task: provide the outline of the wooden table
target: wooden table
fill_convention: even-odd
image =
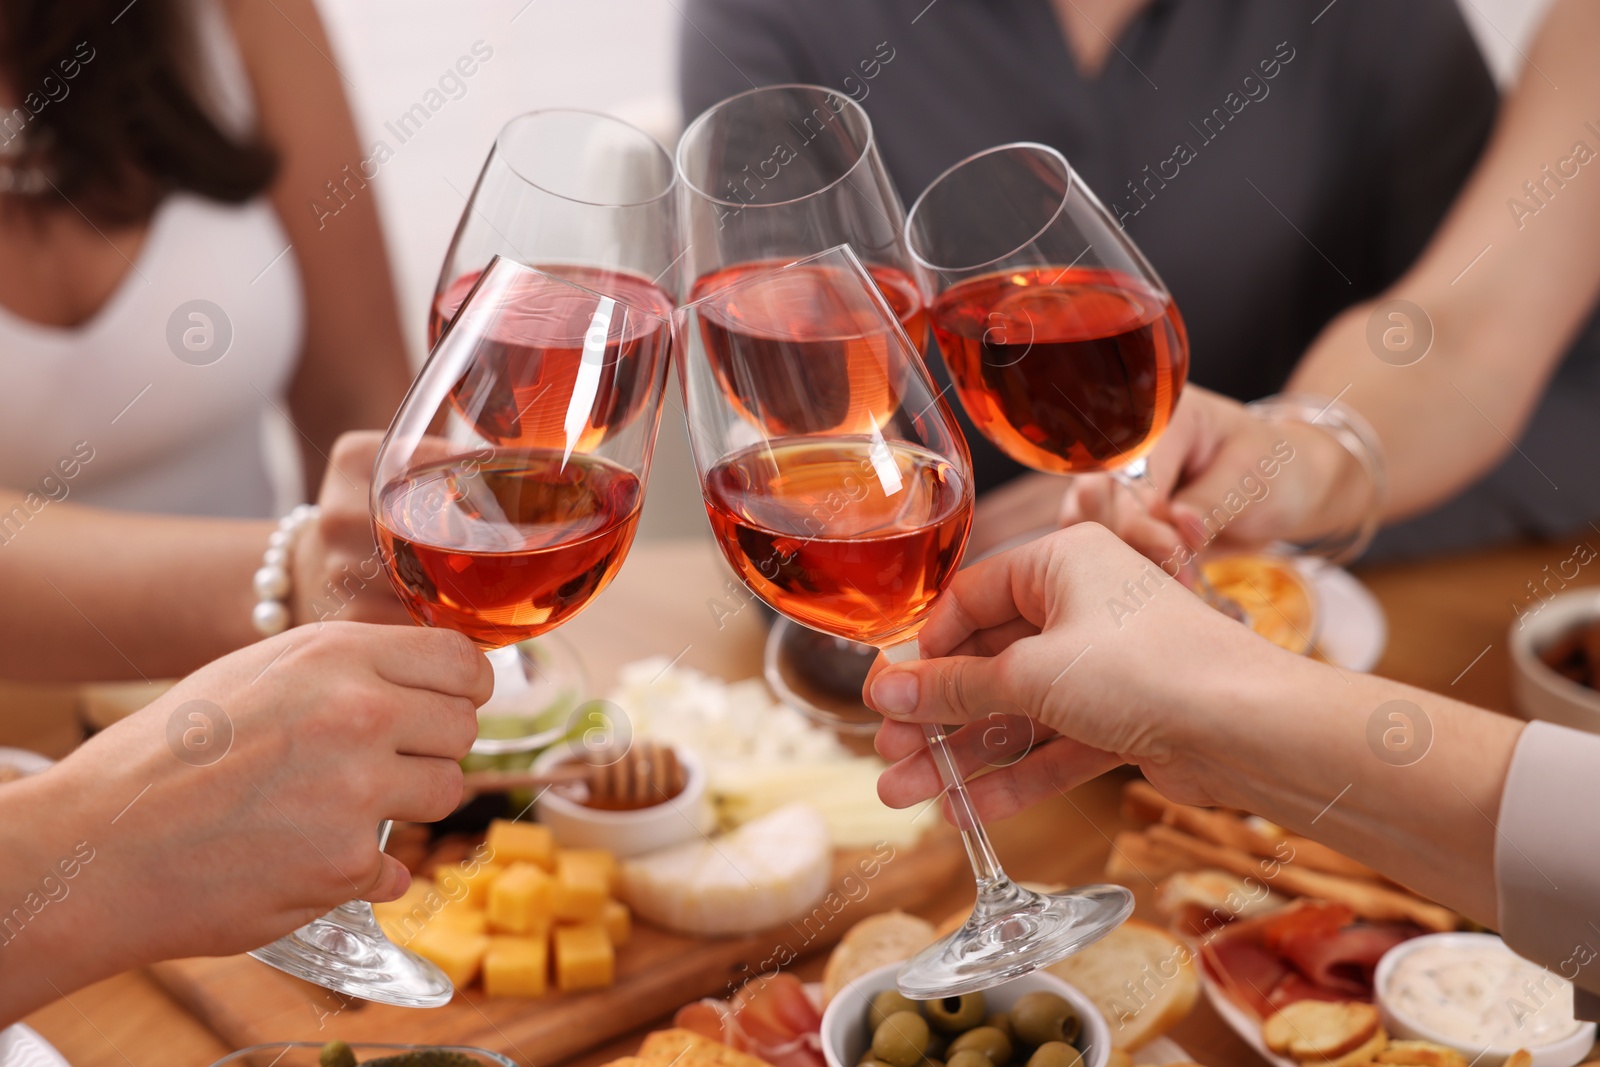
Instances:
[[[1498,710],[1510,711],[1509,666],[1504,639],[1516,605],[1527,603],[1529,581],[1572,553],[1572,543],[1521,546],[1423,563],[1367,569],[1360,576],[1382,602],[1390,623],[1389,645],[1377,673]],[[646,543],[635,549],[613,588],[564,630],[590,667],[597,692],[608,688],[621,664],[655,654],[732,680],[758,673],[763,630],[757,609],[732,581],[708,541]],[[114,977],[39,1010],[26,1020],[58,1047],[76,1067],[202,1067],[230,1050],[138,971]],[[1127,825],[1116,808],[1123,775],[1112,775],[992,828],[997,847],[1016,878],[1067,883],[1097,881],[1113,834]],[[1202,1002],[1172,1036],[1200,1061],[1212,1065],[1259,1064],[1260,1060]],[[962,876],[921,910],[939,920],[971,901],[972,889]],[[638,1038],[632,1035],[573,1061],[573,1067],[587,1067],[635,1050]],[[28,746],[30,736],[0,736],[0,743]],[[1142,911],[1149,908],[1148,887],[1136,887]],[[820,971],[820,960],[800,970],[808,978]],[[331,1019],[328,1037],[338,1037],[337,1019]],[[35,730],[59,730],[59,724],[32,725]],[[1581,585],[1600,581],[1584,572]]]

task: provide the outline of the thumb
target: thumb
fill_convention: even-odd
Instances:
[[[958,724],[985,717],[997,700],[1019,707],[1023,714],[1034,715],[1036,711],[1024,697],[1015,658],[1011,653],[1015,645],[999,655],[990,657],[959,656],[910,662],[886,667],[871,680],[865,702],[885,717],[912,722]]]
[[[402,896],[411,885],[412,877],[408,868],[398,859],[386,853],[380,853],[380,868],[374,884],[363,894],[361,899],[375,903],[395,900]]]

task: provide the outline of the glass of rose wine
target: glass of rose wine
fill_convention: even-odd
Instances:
[[[670,316],[677,284],[674,268],[678,258],[674,161],[670,153],[650,135],[620,119],[600,113],[569,109],[547,109],[520,115],[501,129],[475,184],[443,261],[429,315],[428,342],[432,346],[492,258],[499,256],[530,265],[662,316]]]
[[[978,429],[1013,459],[1033,469],[1058,474],[1116,471],[1133,480],[1143,476],[1146,456],[1169,421],[1187,375],[1188,351],[1185,327],[1169,292],[1144,257],[1058,151],[1045,145],[1019,142],[982,151],[945,171],[917,198],[907,219],[909,249],[935,280],[931,323],[960,400]]]
[[[916,200],[907,219],[907,247],[934,280],[930,320],[957,394],[977,429],[1017,462],[1042,472],[1069,475],[1106,471],[1127,488],[1149,488],[1146,457],[1169,422],[1187,377],[1189,358],[1186,330],[1172,296],[1156,272],[1060,152],[1044,144],[1012,143],[976,153],[942,173]],[[1211,606],[1239,621],[1249,622],[1242,607],[1213,588],[1197,566],[1190,571],[1197,591]]]
[[[722,101],[695,118],[681,137],[676,152],[685,253],[680,275],[684,302],[692,301],[747,276],[763,273],[839,244],[848,244],[879,286],[905,329],[921,350],[927,339],[924,286],[904,241],[905,210],[882,164],[869,118],[859,103],[828,88],[792,83],[754,89]],[[808,276],[809,284],[822,284],[824,275],[815,271]],[[829,368],[817,366],[818,378],[827,376]]]
[[[456,629],[485,650],[498,650],[550,631],[583,610],[616,575],[634,538],[662,408],[670,342],[670,323],[653,311],[498,256],[488,265],[434,348],[388,430],[375,464],[371,502],[375,536],[391,582],[418,624]],[[367,903],[347,904],[252,955],[299,977],[365,999],[418,1007],[448,1003],[454,987],[438,968],[385,938]]]
[[[873,645],[893,662],[917,657],[916,633],[959,566],[971,526],[974,493],[967,445],[893,306],[851,248],[842,245],[777,269],[750,274],[679,309],[673,321],[692,449],[713,534],[730,566],[757,596],[786,617],[824,633]],[[1048,896],[1021,889],[1006,876],[971,804],[960,769],[940,727],[929,725],[926,733],[978,880],[977,905],[965,926],[910,961],[898,979],[902,992],[924,1000],[984,988],[1056,961],[1113,929],[1132,910],[1132,895],[1119,886],[1096,886]],[[849,367],[835,380],[824,368]]]
[[[655,138],[623,120],[597,112],[549,108],[518,116],[502,128],[484,163],[441,266],[427,326],[431,348],[493,257],[498,255],[563,278],[665,318],[670,316],[677,284],[676,181],[672,156]],[[490,655],[496,672],[497,700],[509,706],[530,706],[531,694],[550,681],[547,656],[531,646],[509,646]],[[532,752],[559,737],[566,725],[561,724],[506,738],[479,737],[474,753]],[[517,411],[540,385],[534,382],[512,409]],[[514,349],[505,358],[520,359]]]

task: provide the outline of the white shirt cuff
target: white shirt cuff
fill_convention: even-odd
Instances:
[[[1600,824],[1600,737],[1544,722],[1532,722],[1523,731],[1513,755],[1500,805],[1495,850],[1495,865],[1500,933],[1510,948],[1573,982],[1577,989],[1577,1017],[1600,1020],[1600,857],[1595,831]]]

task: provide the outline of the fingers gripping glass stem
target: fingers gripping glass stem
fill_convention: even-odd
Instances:
[[[938,724],[926,723],[923,727],[929,749],[948,796],[977,880],[980,900],[997,884],[1008,880],[999,862],[980,819],[942,727]],[[920,648],[916,639],[882,649],[885,660],[893,664],[911,662],[920,658]]]

